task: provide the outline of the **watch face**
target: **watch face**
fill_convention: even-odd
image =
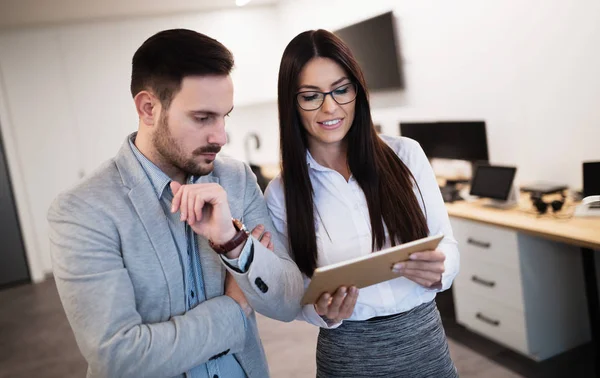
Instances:
[[[247,230],[245,226],[240,220],[233,218],[232,218],[234,226],[237,229],[235,230],[241,231],[239,230],[247,231]]]

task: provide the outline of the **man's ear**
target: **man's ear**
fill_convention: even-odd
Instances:
[[[157,121],[159,106],[159,102],[157,98],[148,91],[141,91],[134,97],[134,101],[139,118],[142,122],[144,124],[148,126],[154,126],[156,119]]]

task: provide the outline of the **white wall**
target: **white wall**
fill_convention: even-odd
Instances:
[[[271,101],[252,105],[240,106],[236,106],[230,117],[227,121],[227,131],[229,135],[228,144],[223,148],[223,152],[230,156],[253,164],[260,165],[266,164],[269,165],[278,163],[279,159],[279,137],[278,126],[277,105],[275,101]],[[260,139],[260,148],[256,149],[255,141],[245,140],[249,133],[256,133]]]
[[[600,69],[600,12],[600,2],[593,0],[566,1],[556,0],[498,0],[494,1],[460,0],[449,1],[433,0],[370,0],[366,6],[364,2],[303,0],[284,2],[280,7],[282,24],[286,27],[285,35],[288,40],[301,31],[311,28],[335,29],[392,9],[396,14],[407,85],[397,107],[373,110],[375,122],[382,122],[385,131],[397,134],[399,120],[438,119],[486,119],[490,157],[493,163],[518,165],[518,180],[522,183],[537,180],[565,182],[575,188],[581,187],[581,161],[586,160],[600,160]]]
[[[194,29],[218,39],[232,51],[235,57],[235,66],[232,74],[235,86],[235,107],[243,107],[249,103],[274,101],[276,94],[277,60],[269,46],[275,45],[275,8],[255,8],[247,10],[233,10],[192,15],[89,24],[59,28],[59,43],[68,73],[66,80],[69,90],[73,94],[71,103],[82,144],[87,147],[82,151],[86,173],[98,166],[101,162],[114,155],[123,141],[125,135],[137,129],[137,118],[129,90],[131,57],[146,38],[160,30],[178,27]]]
[[[65,186],[72,184],[77,176],[76,169],[67,169],[76,164],[78,157],[76,153],[78,147],[74,133],[74,122],[68,111],[70,105],[65,86],[60,53],[55,48],[57,35],[40,31],[29,31],[18,34],[0,36],[0,64],[4,96],[6,105],[2,115],[3,132],[12,137],[6,139],[9,167],[12,175],[19,174],[20,180],[13,182],[30,270],[33,279],[38,280],[49,270],[50,260],[47,250],[47,225],[45,212],[55,194]]]
[[[402,53],[406,90],[401,93],[372,96],[374,122],[382,124],[384,132],[397,135],[399,120],[486,119],[490,157],[493,163],[518,165],[517,179],[520,184],[535,181],[563,182],[574,188],[582,188],[582,161],[600,159],[600,48],[600,2],[593,0],[564,1],[560,0],[501,0],[489,1],[467,0],[369,0],[368,4],[341,0],[294,0],[280,4],[282,35],[286,42],[302,31],[317,28],[333,30],[390,10],[395,12]],[[600,273],[600,255],[596,254],[596,271]],[[399,106],[388,106],[395,95]]]
[[[397,134],[400,120],[465,119],[486,119],[490,154],[493,163],[518,165],[520,183],[536,180],[563,181],[574,187],[581,186],[581,160],[600,160],[600,69],[600,3],[596,0],[563,1],[559,0],[496,0],[492,1],[462,0],[371,0],[367,2],[336,0],[287,0],[274,7],[259,7],[153,18],[137,18],[0,32],[0,117],[11,171],[21,178],[13,181],[30,264],[50,272],[45,212],[56,194],[115,154],[127,133],[136,129],[137,120],[129,92],[130,60],[136,48],[150,35],[165,28],[184,27],[195,29],[217,38],[232,50],[237,60],[234,75],[236,107],[227,126],[232,141],[223,152],[245,160],[244,137],[248,131],[260,132],[263,146],[248,157],[257,164],[272,164],[278,162],[278,141],[276,99],[277,70],[283,48],[295,34],[310,28],[336,29],[389,10],[396,12],[406,85],[405,91],[372,95],[374,120],[389,134]]]
[[[59,192],[73,185],[81,175],[87,174],[115,154],[127,135],[137,128],[137,117],[129,91],[131,59],[135,51],[146,38],[163,29],[180,27],[198,30],[219,40],[232,50],[236,59],[236,65],[232,74],[235,85],[235,104],[240,107],[254,102],[273,103],[275,98],[278,57],[272,46],[277,44],[277,16],[275,7],[255,7],[181,16],[122,20],[5,31],[0,33],[0,99],[4,105],[1,116],[2,130],[6,137],[8,160],[11,171],[20,173],[21,179],[13,182],[18,195],[17,202],[32,275],[37,282],[47,273],[51,272],[46,215],[48,207]],[[240,123],[238,129],[244,129],[244,124]]]

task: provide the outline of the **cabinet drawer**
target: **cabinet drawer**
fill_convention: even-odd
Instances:
[[[451,218],[451,222],[455,239],[457,240],[460,253],[464,258],[460,260],[474,259],[510,268],[510,269],[519,270],[519,260],[517,232],[495,226],[492,226],[481,223],[455,218]]]
[[[461,255],[461,262],[460,271],[455,280],[454,285],[458,290],[465,289],[482,297],[487,298],[506,306],[520,311],[524,311],[522,282],[519,270],[511,269],[499,265],[495,265]]]
[[[529,356],[524,312],[520,311],[504,306],[486,298],[477,295],[465,290],[455,290],[454,295],[457,321],[468,328],[510,348]]]

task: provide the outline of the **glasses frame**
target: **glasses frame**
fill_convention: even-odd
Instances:
[[[323,92],[315,90],[310,90],[298,92],[296,93],[295,98],[296,102],[301,109],[307,111],[315,111],[320,109],[323,105],[326,97],[330,95],[333,100],[339,105],[344,105],[352,102],[356,100],[358,93],[358,85],[353,82],[349,82],[339,86],[328,92]],[[305,109],[300,103],[298,97],[304,93],[319,93],[323,95],[322,100],[319,106],[313,109]],[[339,102],[332,93],[339,89],[348,85],[352,85],[355,90],[355,95],[353,99],[346,102]]]

